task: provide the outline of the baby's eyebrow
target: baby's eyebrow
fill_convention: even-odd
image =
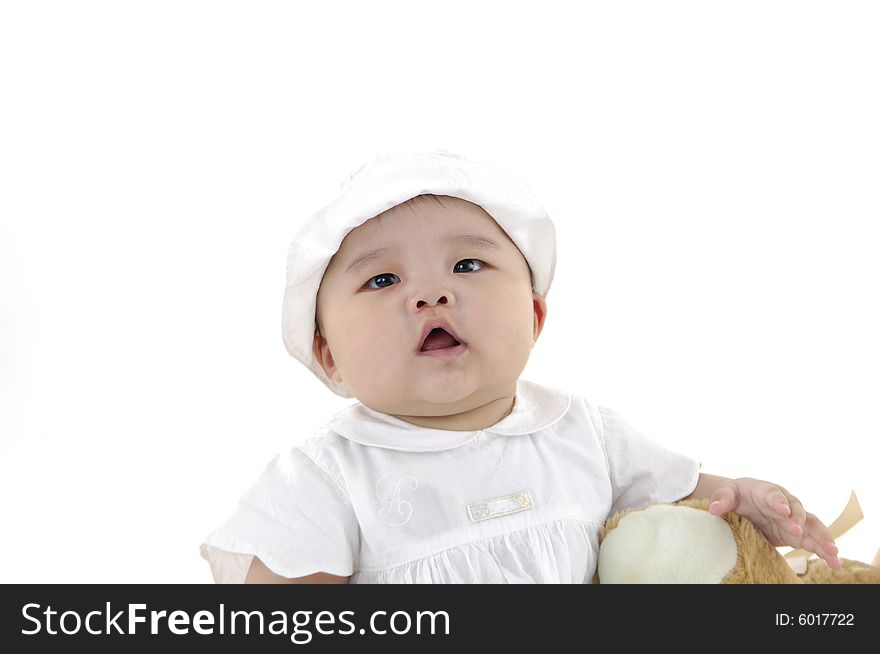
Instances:
[[[444,241],[458,243],[458,244],[477,249],[494,250],[500,250],[501,246],[497,242],[486,236],[479,234],[460,234],[444,237]],[[350,274],[379,259],[389,251],[399,247],[399,243],[395,243],[388,246],[385,246],[371,250],[353,260],[346,269],[345,274]]]
[[[346,270],[346,274],[350,274],[356,272],[363,267],[382,257],[382,255],[388,251],[396,248],[396,245],[391,245],[374,249],[354,259],[349,265]]]
[[[483,235],[477,234],[461,234],[447,237],[443,240],[461,243],[459,244],[480,249],[501,250],[501,246],[493,240]]]

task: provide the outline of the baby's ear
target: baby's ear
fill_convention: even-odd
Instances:
[[[545,297],[533,292],[533,305],[534,315],[533,340],[536,342],[543,328],[546,316],[547,308]]]
[[[314,334],[313,343],[313,353],[316,359],[324,371],[327,377],[333,381],[341,382],[341,375],[336,365],[327,341],[321,333],[319,329],[316,329]]]

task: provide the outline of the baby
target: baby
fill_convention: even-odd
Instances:
[[[609,516],[619,510],[687,498],[710,498],[710,513],[734,511],[753,520],[775,546],[788,545],[813,551],[835,569],[841,565],[829,530],[790,493],[776,484],[749,478],[730,479],[701,473],[697,461],[666,449],[636,432],[613,412],[576,396],[519,378],[548,314],[546,300],[555,265],[555,231],[540,203],[520,180],[502,168],[444,152],[384,155],[356,171],[338,199],[309,219],[290,248],[282,330],[287,348],[337,394],[359,400],[335,415],[317,434],[275,457],[229,517],[200,547],[217,582],[278,583],[589,583],[597,566],[598,530]]]

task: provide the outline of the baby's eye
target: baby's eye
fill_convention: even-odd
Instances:
[[[400,281],[399,277],[390,273],[384,273],[370,278],[366,283],[367,288],[384,288]]]
[[[453,271],[457,273],[462,272],[474,272],[483,268],[485,264],[481,261],[476,259],[466,259],[459,261],[455,266]]]

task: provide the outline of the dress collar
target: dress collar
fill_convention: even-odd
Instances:
[[[449,449],[465,444],[482,431],[504,436],[513,436],[535,433],[550,426],[562,418],[570,408],[571,396],[564,392],[521,379],[517,383],[517,389],[512,410],[507,416],[490,427],[474,431],[457,431],[426,428],[411,424],[393,416],[376,411],[358,402],[337,413],[327,425],[331,430],[350,440],[366,445],[404,451],[435,451]]]

